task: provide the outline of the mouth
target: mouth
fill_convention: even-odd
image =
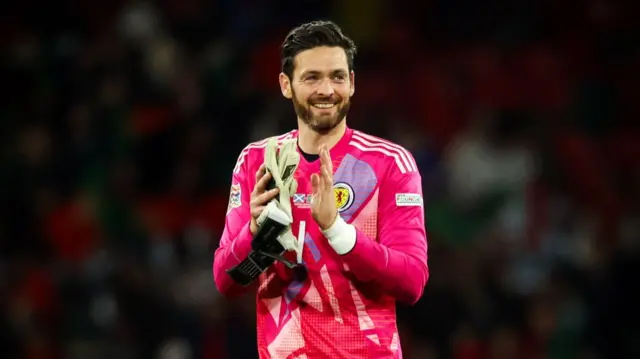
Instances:
[[[338,104],[334,103],[315,103],[317,104],[312,104],[312,108],[313,107],[320,109],[330,109],[336,106]]]

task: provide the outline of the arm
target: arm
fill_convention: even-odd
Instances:
[[[338,217],[334,225],[325,232],[330,244],[343,259],[357,279],[364,282],[375,281],[387,293],[400,301],[413,304],[419,300],[422,295],[429,276],[427,261],[427,244],[420,173],[416,172],[401,174],[397,171],[391,171],[380,185],[378,217],[378,231],[379,243],[369,238],[361,231]],[[397,194],[410,194],[409,199],[419,199],[419,202],[408,205],[409,201],[395,198]]]
[[[215,283],[219,291],[224,295],[231,296],[243,294],[249,289],[234,282],[226,271],[239,263],[248,256],[252,249],[251,244],[253,237],[250,228],[251,217],[249,204],[252,185],[248,180],[253,177],[247,174],[247,162],[245,159],[233,174],[231,192],[228,211],[226,217],[224,230],[219,244],[219,248],[215,251],[213,267],[213,274]],[[248,156],[247,152],[240,155]]]

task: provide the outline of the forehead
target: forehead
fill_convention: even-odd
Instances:
[[[294,60],[294,73],[298,74],[309,71],[314,71],[325,72],[339,70],[348,71],[348,65],[345,51],[340,47],[325,47],[323,46],[303,51],[297,54]]]

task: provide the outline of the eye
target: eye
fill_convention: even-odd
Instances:
[[[346,80],[346,75],[342,74],[337,74],[333,76],[333,80],[336,81],[341,82]]]

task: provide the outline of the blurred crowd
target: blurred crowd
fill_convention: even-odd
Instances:
[[[631,1],[436,0],[419,2],[372,0],[325,1],[195,0],[37,1],[11,2],[0,14],[2,105],[0,112],[0,357],[10,359],[219,359],[256,357],[254,297],[230,301],[217,294],[211,275],[212,254],[223,228],[232,168],[241,149],[249,142],[294,128],[293,107],[278,94],[279,46],[289,28],[307,20],[332,18],[358,43],[354,105],[348,118],[349,126],[398,142],[412,151],[423,174],[429,242],[430,281],[420,303],[397,309],[406,359],[640,359],[640,298],[634,291],[640,271],[640,42],[638,7]]]

